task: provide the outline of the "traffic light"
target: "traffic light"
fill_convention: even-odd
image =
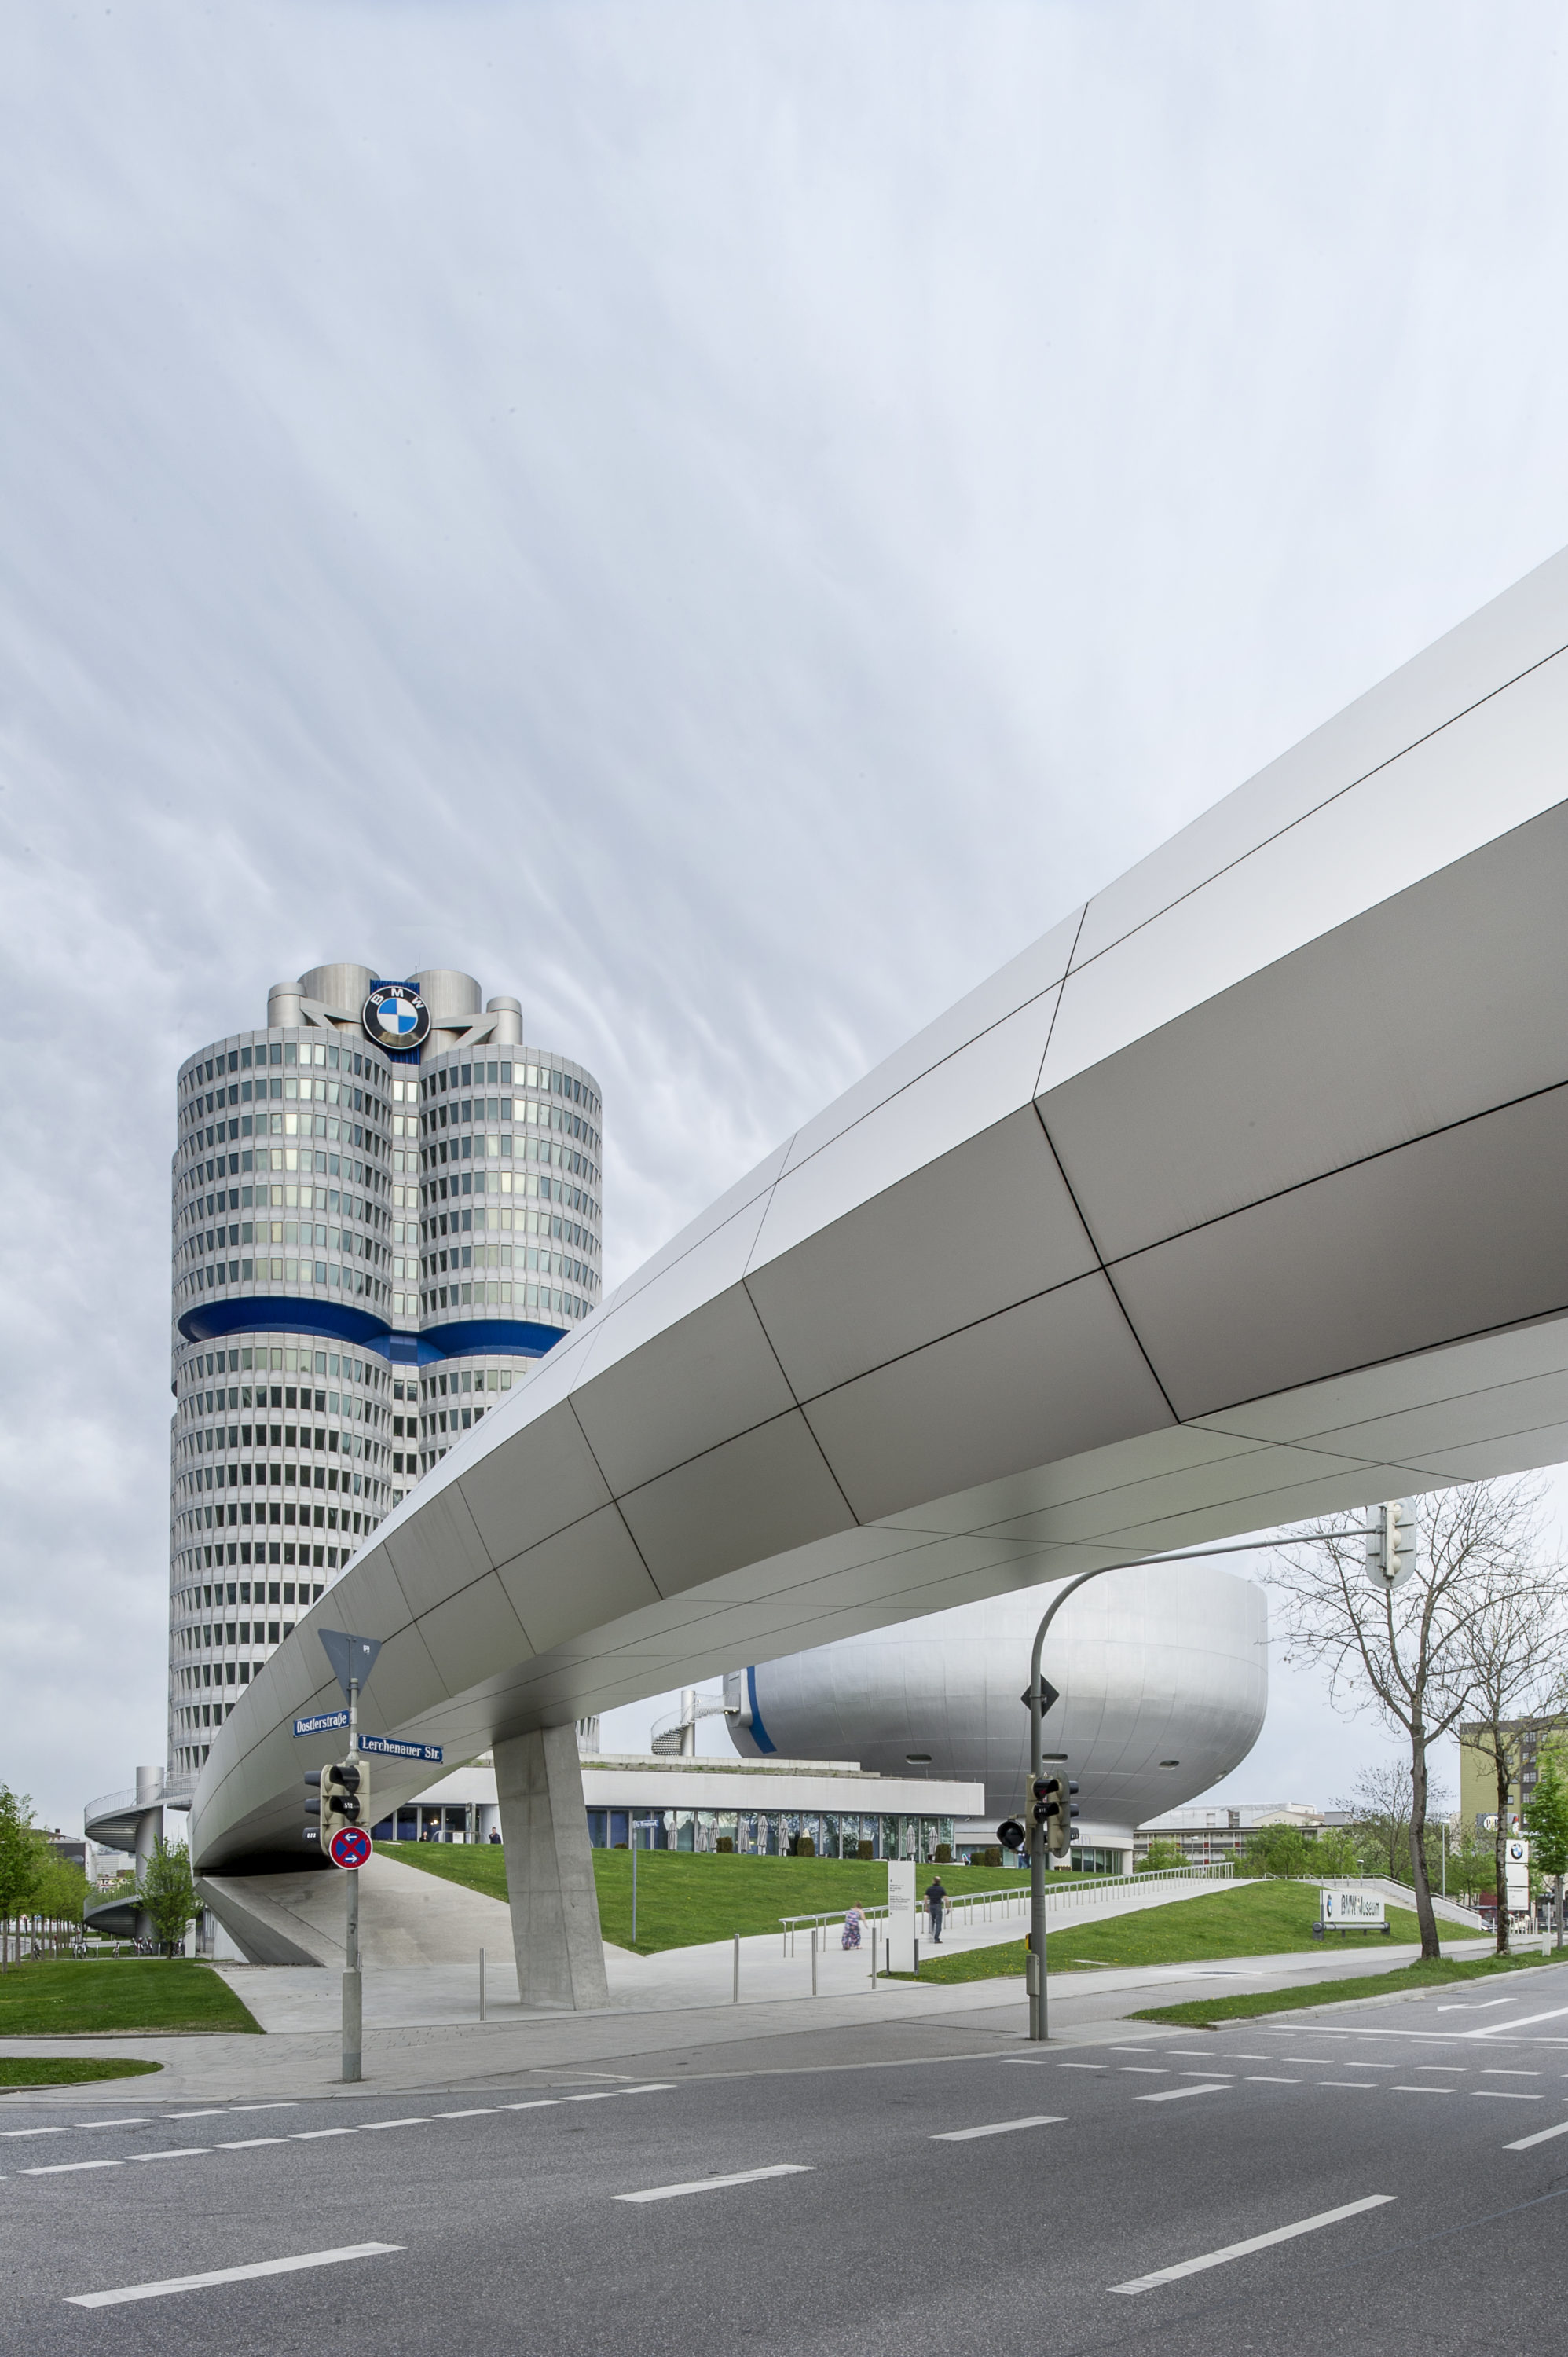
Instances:
[[[1069,1853],[1073,1835],[1073,1822],[1079,1815],[1076,1801],[1069,1797],[1079,1792],[1078,1781],[1054,1775],[1035,1778],[1032,1782],[1034,1822],[1044,1829],[1044,1838],[1052,1855],[1062,1857]]]
[[[318,1845],[323,1841],[322,1824],[321,1770],[306,1771],[304,1778],[308,1813],[303,1830],[303,1838],[307,1845]]]
[[[1000,1846],[1011,1852],[1021,1852],[1026,1845],[1027,1834],[1025,1824],[1016,1817],[1008,1817],[997,1827],[997,1836]]]
[[[1416,1501],[1407,1499],[1379,1504],[1370,1509],[1365,1552],[1365,1569],[1369,1585],[1388,1593],[1401,1586],[1417,1568]]]
[[[324,1847],[335,1833],[346,1827],[361,1825],[366,1820],[370,1801],[368,1771],[358,1757],[346,1761],[333,1764],[320,1770],[320,1804],[319,1836]]]

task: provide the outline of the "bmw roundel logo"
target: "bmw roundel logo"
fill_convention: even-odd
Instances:
[[[374,983],[362,1010],[362,1027],[368,1039],[376,1046],[393,1050],[417,1049],[428,1038],[431,1027],[428,1008],[417,992],[407,985],[391,982]]]

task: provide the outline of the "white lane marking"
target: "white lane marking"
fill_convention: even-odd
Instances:
[[[1046,2125],[1063,2124],[1061,2115],[1034,2115],[1003,2122],[972,2126],[961,2130],[937,2133],[930,2140],[944,2141],[961,2141],[1036,2127]]]
[[[1230,2082],[1216,2082],[1182,2087],[1175,2090],[1161,2091],[1135,2097],[1140,2103],[1162,2103],[1214,2092],[1229,2092],[1230,2085]]]
[[[1568,2006],[1513,2018],[1507,2024],[1487,2025],[1476,2031],[1459,2033],[1460,2038],[1467,2041],[1492,2037],[1502,2032],[1511,2036],[1526,2027],[1568,2015]]]
[[[1226,2061],[1245,2060],[1253,2061],[1276,2059],[1268,2054],[1259,2054],[1236,2051],[1223,2057]]]
[[[298,2108],[298,2099],[284,2099],[227,2106],[230,2111],[239,2114],[283,2108]]]
[[[1129,2074],[1144,2075],[1169,2075],[1163,2066],[1130,2065],[1117,2065],[1117,2069]]]
[[[395,2252],[404,2247],[381,2243],[368,2243],[319,2251],[271,2261],[220,2269],[105,2291],[68,2297],[66,2303],[93,2309],[161,2297],[190,2289],[249,2280]]]
[[[358,2131],[352,2126],[335,2126],[320,2130],[291,2133],[289,2140],[310,2140],[350,2135]]]
[[[124,2155],[126,2162],[158,2161],[177,2158],[195,2157],[210,2154],[212,2147],[187,2147]]]
[[[151,2115],[134,2115],[127,2117],[76,2123],[72,2125],[85,2129],[123,2127],[126,2126],[151,2124]]]
[[[1117,2294],[1137,2294],[1327,2226],[1395,2201],[1397,2196],[1370,2196],[1179,2263],[1108,2288]]]
[[[524,2111],[533,2108],[552,2107],[562,2099],[554,2098],[541,2098],[510,2104],[499,2108],[509,2111]]]
[[[1437,2013],[1444,2013],[1455,2011],[1475,2012],[1490,2009],[1499,2006],[1521,2001],[1518,1996],[1499,1996],[1498,1998],[1475,2003],[1452,2003],[1435,2007]]]
[[[98,2158],[71,2163],[38,2166],[21,2169],[18,2174],[37,2175],[59,2173],[121,2166],[121,2161],[112,2158]]]
[[[1329,2081],[1313,2083],[1320,2086],[1337,2088],[1355,2088],[1369,2092],[1375,2088],[1375,2083],[1369,2081],[1348,2082]]]
[[[1297,2078],[1273,2074],[1248,2074],[1248,2083],[1294,2085],[1302,2083]]]
[[[1397,2083],[1391,2087],[1391,2092],[1413,2092],[1444,2096],[1457,2091],[1451,2089],[1427,2085]]]
[[[1171,2058],[1188,2061],[1207,2059],[1207,2051],[1211,2050],[1165,2050]]]
[[[413,2115],[406,2117],[360,2123],[360,2132],[371,2132],[419,2124],[431,2124],[431,2115]]]
[[[798,2173],[812,2173],[812,2165],[775,2164],[725,2175],[649,2189],[613,2196],[614,2200],[628,2203],[642,2203],[691,2195]]]
[[[1563,2122],[1505,2146],[1504,2150],[1520,2151],[1568,2133],[1568,2122]]]
[[[57,2135],[70,2132],[69,2126],[48,2126],[18,2130],[0,2132],[6,2139]]]
[[[455,2119],[484,2115],[496,2115],[501,2107],[484,2106],[468,2109],[446,2112],[435,2116],[444,2119]]]
[[[1189,2078],[1212,2079],[1232,2079],[1236,2074],[1229,2072],[1221,2073],[1209,2069],[1201,2071],[1197,2070],[1185,2070],[1179,2075]]]
[[[1545,2075],[1541,2071],[1536,2070],[1501,2066],[1483,2066],[1483,2075],[1523,2076],[1535,2077]]]
[[[1531,2092],[1510,2090],[1473,2090],[1471,2094],[1477,2099],[1537,2101],[1545,2100],[1542,2094]]]
[[[262,2136],[253,2138],[220,2143],[214,2149],[220,2150],[242,2150],[280,2144],[286,2139],[277,2136]]]
[[[220,2106],[170,2113],[164,2115],[167,2120],[198,2118],[220,2115],[228,2107]]]
[[[1416,2065],[1428,2072],[1448,2075],[1467,2075],[1468,2066]]]
[[[1063,2069],[1098,2072],[1104,2072],[1109,2066],[1103,2064],[1073,2062],[1065,2062],[1058,2066]]]

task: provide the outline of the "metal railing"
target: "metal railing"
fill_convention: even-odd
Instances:
[[[1080,1906],[1104,1893],[1178,1882],[1206,1884],[1235,1878],[1235,1866],[1230,1861],[1208,1867],[1198,1866],[1119,1876],[1062,1876],[1047,1889],[1047,1911],[1061,1913],[1068,1905]],[[977,1922],[1005,1921],[1028,1915],[1031,1896],[1028,1878],[1020,1873],[1013,1885],[979,1892],[950,1893],[943,1912],[948,1929],[970,1929]],[[794,1955],[795,1931],[843,1923],[845,1910],[779,1917],[785,1958]],[[885,1921],[889,1910],[885,1905],[862,1907],[862,1915],[868,1923]],[[922,1902],[917,1909],[917,1929],[920,1937],[929,1937],[929,1911]]]

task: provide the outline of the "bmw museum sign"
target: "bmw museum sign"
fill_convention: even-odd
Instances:
[[[374,983],[363,1007],[361,1020],[366,1036],[372,1043],[385,1049],[407,1051],[419,1049],[429,1036],[431,1026],[430,1012],[419,994],[408,985],[390,982]]]

